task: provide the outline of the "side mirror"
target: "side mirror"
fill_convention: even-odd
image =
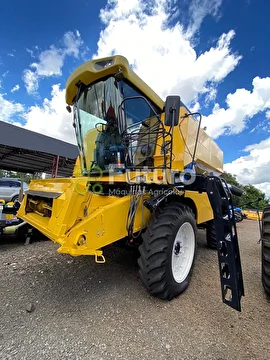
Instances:
[[[178,124],[180,109],[180,96],[167,96],[165,103],[164,111],[165,113],[165,126],[177,126]]]

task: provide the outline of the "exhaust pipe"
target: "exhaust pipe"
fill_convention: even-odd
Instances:
[[[16,233],[20,227],[21,227],[27,224],[27,222],[23,222],[17,225],[7,226],[2,229],[4,235],[12,235]]]

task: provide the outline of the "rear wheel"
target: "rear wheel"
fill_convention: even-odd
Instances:
[[[261,250],[262,270],[262,283],[265,291],[268,296],[270,296],[270,206],[267,206],[264,210],[262,220],[262,239]]]
[[[195,258],[197,245],[197,230],[195,217],[190,208],[178,202],[173,202],[167,204],[158,210],[152,217],[144,234],[142,235],[143,241],[139,248],[140,256],[138,263],[140,269],[139,274],[142,282],[150,294],[164,300],[170,300],[184,292],[189,285]]]
[[[235,214],[235,221],[237,222],[241,222],[243,219],[242,215],[238,212],[233,213]]]

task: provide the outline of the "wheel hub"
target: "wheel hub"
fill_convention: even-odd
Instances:
[[[195,252],[195,235],[194,230],[192,226],[189,222],[184,222],[180,227],[176,235],[173,246],[172,257],[171,262],[172,268],[172,272],[174,279],[178,284],[184,281],[188,275],[192,266],[194,256]]]
[[[180,242],[177,242],[175,246],[174,251],[175,255],[179,255],[179,254],[181,250],[181,246]]]

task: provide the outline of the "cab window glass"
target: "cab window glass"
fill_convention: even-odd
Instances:
[[[125,102],[124,108],[127,125],[127,127],[131,127],[134,125],[135,128],[138,123],[138,125],[147,118],[148,118],[156,115],[149,106],[147,102],[142,98],[136,99],[131,99]],[[122,83],[122,86],[124,97],[125,98],[140,96],[143,95],[138,91],[126,83]],[[161,112],[149,101],[149,102],[156,112],[158,114]]]

